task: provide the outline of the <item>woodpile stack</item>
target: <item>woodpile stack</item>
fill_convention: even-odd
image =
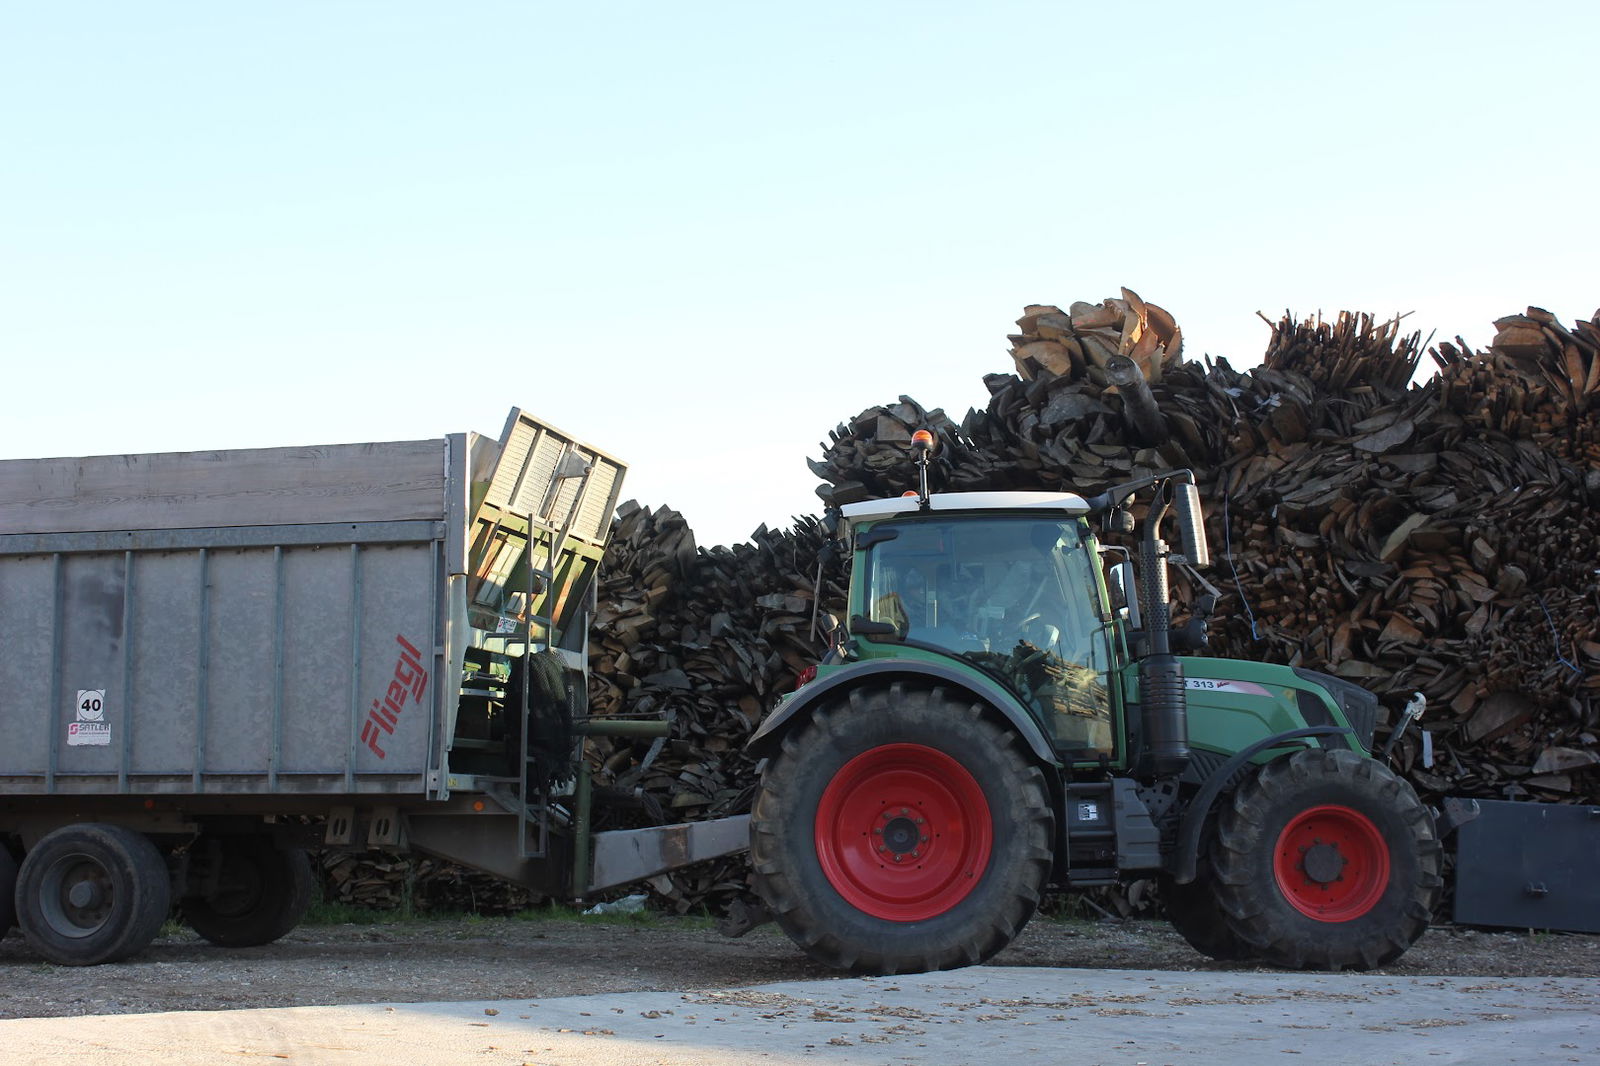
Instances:
[[[799,519],[790,531],[757,530],[749,543],[695,552],[692,536],[677,513],[663,507],[653,512],[631,504],[623,506],[602,571],[601,606],[591,631],[590,711],[596,716],[666,718],[673,735],[660,741],[591,740],[588,756],[606,785],[626,791],[644,789],[677,821],[686,816],[715,816],[747,805],[753,763],[741,748],[778,696],[793,689],[801,672],[816,662],[824,645],[813,633],[819,553],[825,538],[817,518]],[[824,576],[824,598],[843,600],[842,569],[836,564]]]
[[[380,852],[359,855],[340,852],[328,852],[318,855],[317,868],[323,901],[376,910],[414,910],[420,912],[465,912],[494,915],[514,914],[541,902],[540,897],[521,886],[450,863],[432,859]]]
[[[757,529],[748,543],[699,551],[680,515],[664,506],[652,511],[629,502],[621,508],[601,573],[600,607],[591,632],[590,712],[598,716],[666,718],[672,735],[654,740],[590,739],[585,752],[601,790],[596,794],[622,818],[631,814],[643,824],[715,817],[748,809],[755,764],[743,751],[744,743],[780,696],[794,688],[802,671],[815,663],[823,651],[815,593],[820,578],[824,601],[842,603],[845,593],[841,562],[819,563],[826,537],[817,518],[799,518],[790,530]],[[742,863],[732,859],[655,880],[653,888],[681,912],[730,897],[746,887]]]

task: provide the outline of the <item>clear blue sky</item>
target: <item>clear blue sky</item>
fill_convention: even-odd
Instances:
[[[1024,304],[1100,300],[1126,285],[1176,314],[1190,352],[1255,363],[1268,336],[1254,312],[1411,311],[1413,327],[1486,345],[1494,318],[1538,302],[1570,322],[1600,305],[1599,5],[1591,3],[814,3],[0,2],[0,362],[6,386],[0,458],[432,437],[469,428],[497,434],[507,409],[518,404],[630,462],[629,496],[683,510],[705,545],[816,510],[806,464],[834,424],[903,392],[959,416],[986,401],[981,375],[1011,368],[1005,338]]]

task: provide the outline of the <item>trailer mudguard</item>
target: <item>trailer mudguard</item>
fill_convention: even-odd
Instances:
[[[886,682],[897,679],[932,681],[964,691],[1003,716],[1041,761],[1052,766],[1060,766],[1059,757],[1040,727],[1016,702],[1016,698],[999,685],[937,663],[905,659],[881,659],[856,664],[813,681],[788,697],[756,731],[746,745],[746,750],[758,759],[775,753],[782,738],[797,721],[803,721],[811,708],[831,695],[868,680]]]

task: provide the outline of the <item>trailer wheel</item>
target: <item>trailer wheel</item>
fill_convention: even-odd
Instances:
[[[201,937],[220,946],[233,948],[263,945],[279,939],[298,925],[310,904],[314,882],[307,855],[302,849],[278,849],[269,838],[260,836],[226,836],[210,840],[217,850],[212,858],[218,865],[208,893],[183,900],[183,918]]]
[[[1381,763],[1348,750],[1311,749],[1268,763],[1239,788],[1218,818],[1219,835],[1211,858],[1219,906],[1225,913],[1229,930],[1256,956],[1272,964],[1301,969],[1369,969],[1397,959],[1426,930],[1441,887],[1442,851],[1430,817],[1410,786]]]
[[[0,840],[0,938],[4,938],[16,923],[15,898],[15,891],[18,875],[18,867],[6,844]]]
[[[1054,819],[1042,770],[1028,759],[1015,735],[983,716],[979,707],[944,690],[899,685],[857,691],[814,712],[809,722],[792,730],[764,772],[752,812],[751,851],[756,887],[781,926],[812,958],[841,969],[882,974],[930,971],[980,963],[1007,946],[1035,912],[1051,868]]]
[[[91,965],[122,960],[148,947],[168,915],[171,897],[169,874],[161,854],[145,836],[125,827],[107,824],[87,823],[59,828],[45,837],[24,856],[16,892],[17,917],[28,944],[51,962],[63,965]]]

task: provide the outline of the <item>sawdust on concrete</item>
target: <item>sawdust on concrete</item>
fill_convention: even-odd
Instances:
[[[736,941],[724,938],[705,922],[660,917],[636,923],[546,918],[411,920],[387,924],[305,925],[270,946],[231,950],[216,947],[174,926],[144,953],[123,963],[85,968],[53,966],[42,961],[15,931],[0,943],[0,1019],[241,1008],[540,997],[643,990],[734,989],[769,983],[838,976],[806,958],[773,926],[765,926]],[[1600,977],[1600,935],[1478,931],[1438,926],[1384,973],[1406,975]],[[1259,969],[1247,964],[1213,962],[1197,953],[1163,922],[1085,923],[1038,919],[993,963],[997,965],[1186,971]]]

